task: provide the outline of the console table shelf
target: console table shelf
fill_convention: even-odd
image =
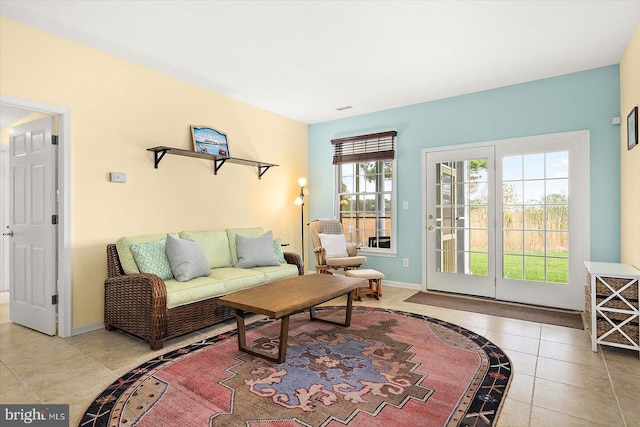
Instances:
[[[150,148],[146,150],[154,153],[154,158],[155,168],[157,169],[160,162],[166,154],[167,154],[211,160],[214,162],[214,173],[215,175],[224,163],[231,163],[249,166],[254,166],[258,168],[259,180],[269,168],[279,166],[276,164],[237,158],[227,157],[188,150],[181,149],[165,146],[158,146]]]
[[[585,262],[586,270],[585,292],[586,292],[585,310],[583,318],[586,328],[590,332],[592,340],[592,351],[596,352],[598,344],[630,349],[640,351],[640,341],[639,322],[640,318],[639,293],[640,271],[628,264],[593,262]]]

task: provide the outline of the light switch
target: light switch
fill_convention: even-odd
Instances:
[[[403,201],[403,209],[405,209],[405,210],[409,208],[409,202],[407,201]]]
[[[126,174],[124,173],[111,172],[110,175],[110,181],[112,182],[125,183],[126,181]]]

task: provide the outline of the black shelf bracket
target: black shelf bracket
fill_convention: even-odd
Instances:
[[[214,175],[217,175],[217,173],[222,166],[223,166],[227,159],[214,159]]]
[[[258,166],[259,175],[259,179],[268,171],[271,166],[272,165],[268,165],[264,166],[260,165],[261,166]]]
[[[169,150],[160,150],[158,151],[154,151],[154,163],[155,163],[154,167],[157,169],[160,162],[167,152]]]

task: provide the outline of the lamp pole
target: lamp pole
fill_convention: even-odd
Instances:
[[[304,197],[308,194],[308,190],[305,188],[306,182],[306,178],[299,178],[298,183],[300,187],[300,193],[294,202],[297,206],[298,204],[301,208],[301,253],[302,259],[304,262]]]

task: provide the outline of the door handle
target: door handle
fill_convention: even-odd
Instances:
[[[429,225],[428,228],[428,230],[433,230],[433,226]]]
[[[14,232],[12,231],[11,231],[7,233],[3,233],[3,236],[7,236],[12,237],[14,236]]]

